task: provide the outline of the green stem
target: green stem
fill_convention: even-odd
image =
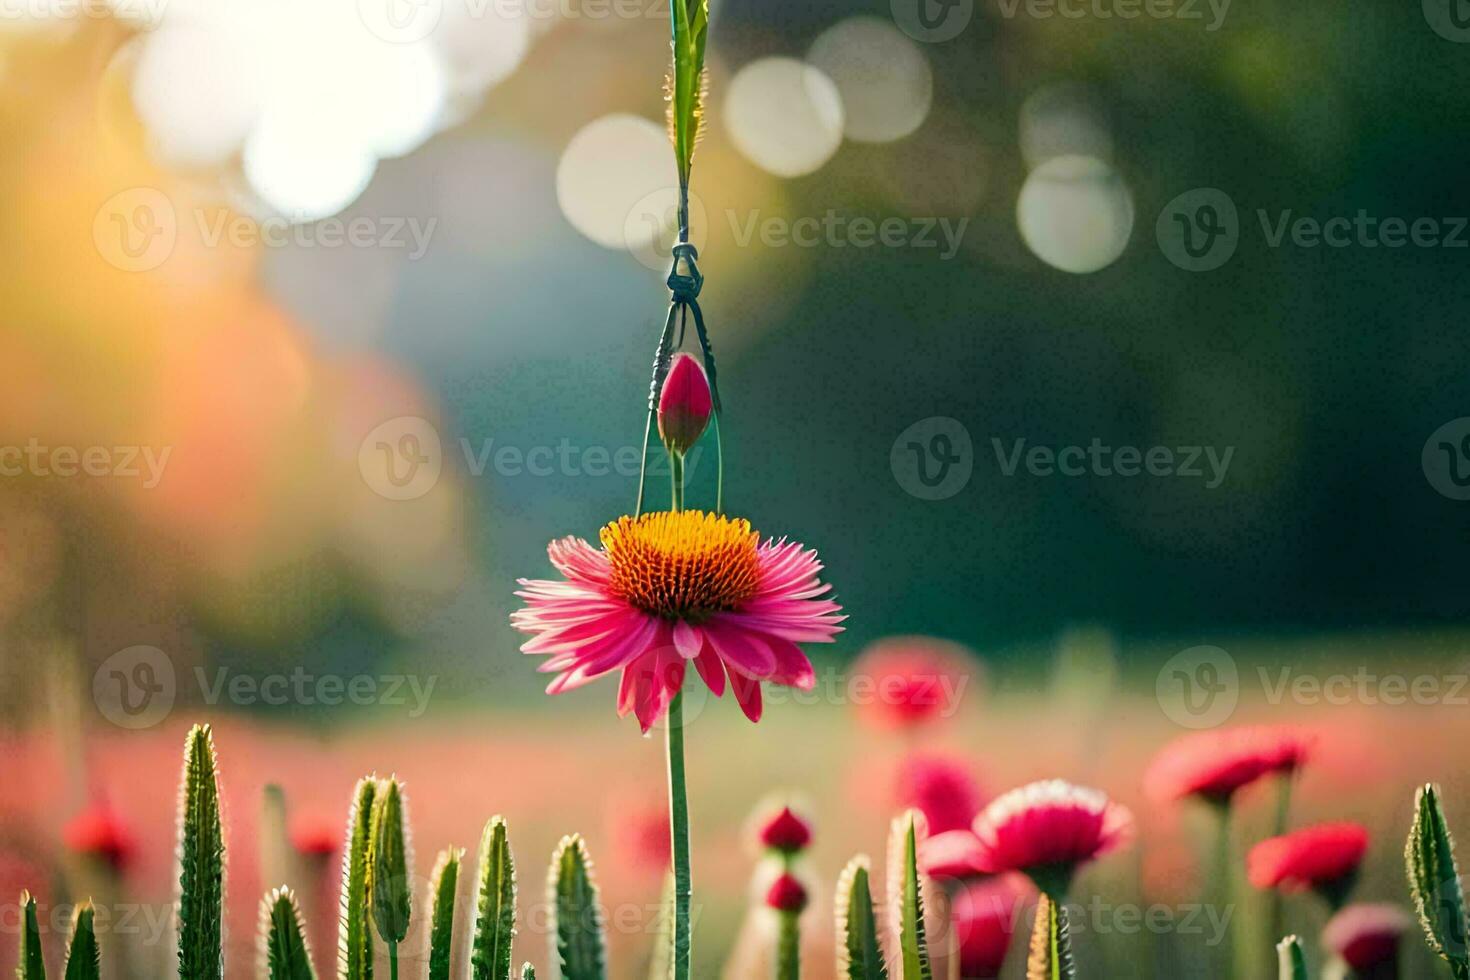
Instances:
[[[1278,837],[1284,834],[1288,825],[1294,780],[1293,774],[1289,772],[1282,775],[1278,780],[1274,829],[1272,836]],[[1267,896],[1267,911],[1266,920],[1269,928],[1268,941],[1265,945],[1268,950],[1285,934],[1283,897],[1279,891],[1272,889]]]
[[[684,505],[684,458],[682,454],[670,452],[670,458],[672,493],[671,510],[677,512],[682,510]]]
[[[723,515],[723,494],[724,458],[719,416],[719,412],[714,412],[712,416],[715,446],[717,455],[717,478],[715,512]]]
[[[1232,843],[1232,820],[1233,800],[1227,799],[1216,805],[1218,819],[1214,868],[1215,894],[1218,905],[1217,914],[1223,916],[1231,913],[1235,895],[1235,880]],[[1224,962],[1221,976],[1232,976],[1236,962],[1250,962],[1241,956],[1237,948],[1247,938],[1245,929],[1235,928],[1232,932],[1231,942],[1222,943],[1221,956]],[[1274,950],[1275,938],[1267,947]]]
[[[390,974],[391,980],[398,980],[398,957],[397,942],[390,940],[388,944],[390,968]]]
[[[799,980],[800,975],[799,956],[799,913],[784,911],[780,912],[776,972],[776,980]]]
[[[666,727],[671,837],[671,852],[674,876],[674,927],[672,935],[671,980],[687,980],[690,976],[691,945],[692,941],[690,914],[692,887],[691,878],[688,805],[685,772],[681,691],[674,696],[669,708]]]

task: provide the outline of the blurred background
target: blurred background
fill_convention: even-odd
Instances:
[[[1464,705],[1446,693],[1465,670],[1470,473],[1469,195],[1470,37],[1454,5],[1088,0],[716,1],[711,16],[709,122],[694,163],[692,219],[706,284],[701,299],[721,369],[727,508],[817,548],[851,620],[821,667],[834,680],[810,706],[776,699],[758,730],[714,702],[691,734],[699,877],[709,884],[701,966],[711,976],[736,936],[749,862],[737,847],[741,816],[772,788],[800,786],[831,824],[817,855],[828,883],[853,848],[881,851],[897,770],[918,741],[863,726],[851,698],[852,658],[882,636],[923,633],[965,647],[964,700],[924,744],[957,754],[995,791],[1044,774],[1089,779],[1128,801],[1151,750],[1197,722],[1164,691],[1174,657],[1202,684],[1226,672],[1233,720],[1302,716],[1334,733],[1307,808],[1368,772],[1392,789],[1353,806],[1393,828],[1380,853],[1391,869],[1413,784],[1433,776],[1464,800],[1446,732],[1464,733]],[[215,722],[231,805],[234,969],[249,974],[262,785],[283,785],[295,829],[331,851],[357,775],[396,769],[409,783],[422,868],[444,844],[470,845],[490,812],[506,812],[534,866],[562,832],[580,828],[613,872],[616,901],[656,902],[659,876],[635,831],[663,806],[660,746],[615,721],[608,684],[548,700],[507,624],[517,577],[547,574],[546,541],[595,531],[634,505],[651,354],[666,311],[675,178],[663,121],[669,11],[655,0],[13,0],[0,14],[0,689],[2,882],[61,900],[82,890],[58,828],[98,804],[131,827],[132,894],[167,900],[177,753],[189,721]],[[1366,669],[1441,680],[1433,704],[1281,697],[1281,669],[1320,678]],[[691,499],[712,503],[715,455],[707,440],[691,459]],[[646,941],[614,937],[619,963],[637,963]]]

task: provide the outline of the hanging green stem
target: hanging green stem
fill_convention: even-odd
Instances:
[[[671,965],[671,980],[689,980],[692,936],[690,917],[692,887],[691,878],[688,806],[685,773],[682,710],[682,691],[674,696],[667,715],[667,747],[672,859],[674,876],[674,926],[672,934]]]

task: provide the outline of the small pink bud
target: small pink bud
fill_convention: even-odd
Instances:
[[[790,806],[784,806],[759,820],[758,827],[758,838],[763,847],[789,854],[800,852],[810,844],[812,836],[812,829],[809,822],[792,810]]]
[[[131,834],[114,811],[104,803],[94,803],[79,813],[62,828],[64,843],[74,852],[99,859],[115,870],[120,870],[129,863],[135,852],[135,844]]]
[[[680,352],[674,356],[660,393],[657,412],[659,435],[670,452],[681,456],[689,451],[707,427],[712,410],[712,396],[708,378],[698,360],[688,353]]]
[[[806,889],[796,877],[789,873],[782,873],[772,884],[767,892],[765,900],[768,907],[782,912],[799,913],[807,906],[808,896]]]

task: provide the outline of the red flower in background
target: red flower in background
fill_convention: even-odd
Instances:
[[[1100,792],[1054,779],[1033,783],[1008,792],[991,802],[975,821],[975,835],[978,841],[977,864],[980,871],[995,874],[1012,871],[1025,872],[1035,880],[1043,876],[1053,887],[1064,884],[1076,867],[1119,848],[1131,840],[1135,823],[1130,812]]]
[[[895,795],[898,810],[916,808],[925,815],[931,833],[936,834],[969,829],[985,801],[985,796],[966,763],[958,758],[938,754],[916,753],[905,758],[899,767]]]
[[[796,854],[806,849],[812,840],[812,825],[810,820],[799,814],[788,805],[758,809],[754,821],[754,835],[761,847],[787,854]]]
[[[293,824],[290,834],[292,846],[301,855],[310,858],[329,858],[336,854],[341,843],[341,829],[335,825],[321,820],[301,820]]]
[[[953,830],[927,837],[919,843],[918,858],[921,869],[928,875],[934,878],[966,879],[987,874],[984,858],[978,839],[972,830]]]
[[[1368,832],[1362,825],[1348,822],[1315,825],[1262,841],[1252,848],[1247,857],[1248,879],[1258,889],[1278,888],[1289,893],[1313,889],[1322,891],[1332,898],[1339,898],[1354,877],[1368,846]]]
[[[1382,964],[1396,962],[1400,938],[1411,928],[1412,921],[1407,912],[1392,904],[1360,903],[1347,906],[1333,916],[1321,934],[1324,948],[1339,958],[1355,972],[1366,974]]]
[[[88,805],[63,827],[62,835],[65,845],[74,852],[101,860],[114,869],[121,870],[130,862],[136,850],[134,838],[115,811],[107,804],[98,802]]]
[[[788,872],[781,874],[774,880],[766,891],[765,902],[767,906],[778,911],[798,913],[805,909],[808,901],[807,889],[796,876]]]
[[[671,836],[669,806],[658,800],[629,799],[615,802],[607,811],[608,834],[614,845],[614,855],[620,866],[639,872],[662,875],[671,867]]]
[[[860,716],[879,729],[908,728],[952,715],[970,679],[980,671],[978,661],[968,649],[956,643],[923,636],[889,637],[871,644],[854,665],[854,676],[872,679],[871,694],[858,703]]]
[[[1021,906],[1031,891],[1025,879],[1016,875],[1006,875],[968,884],[955,895],[951,907],[952,922],[958,947],[960,974],[964,980],[989,980],[1000,976]]]
[[[1146,796],[1157,802],[1167,802],[1194,797],[1217,803],[1227,803],[1238,790],[1269,774],[1293,772],[1303,764],[1309,754],[1310,740],[1299,730],[1281,727],[1245,727],[1196,733],[1177,739],[1156,756],[1145,775],[1144,784]]]

